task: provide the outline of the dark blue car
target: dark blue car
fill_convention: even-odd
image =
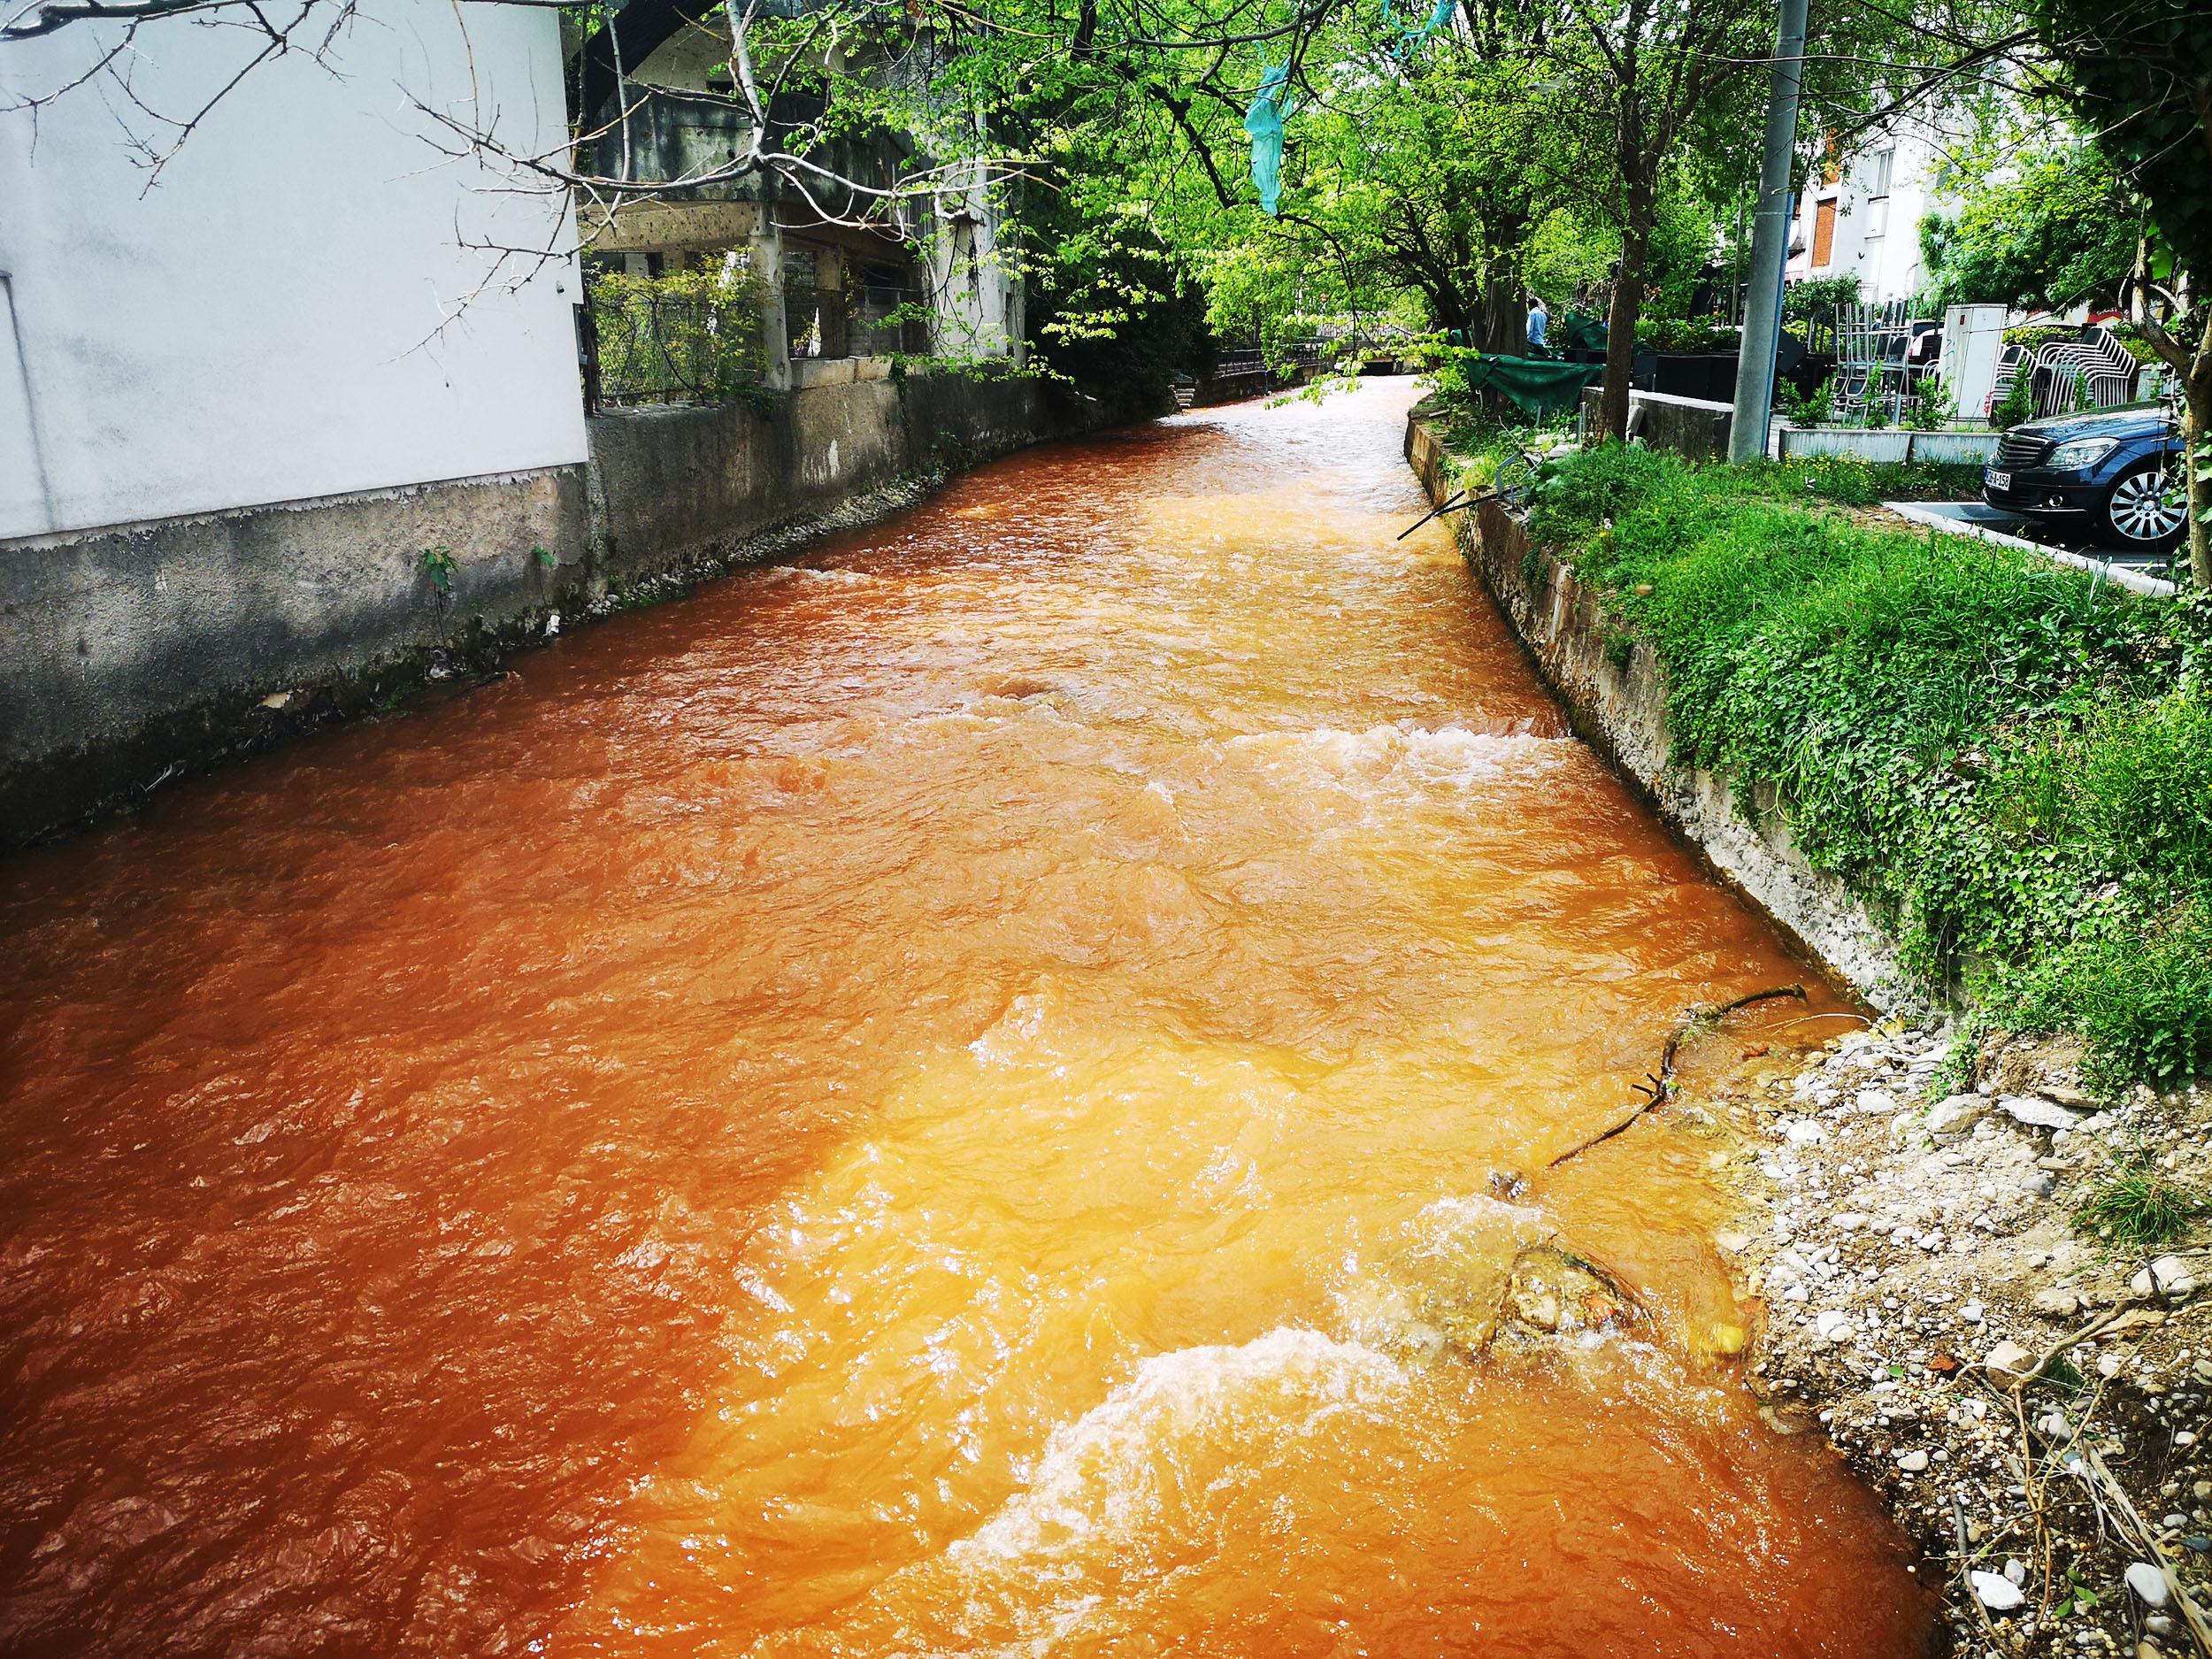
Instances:
[[[2177,426],[2163,404],[2145,403],[2030,420],[2007,431],[1985,473],[1983,497],[1989,505],[2123,549],[2163,554],[2179,542],[2187,523]]]

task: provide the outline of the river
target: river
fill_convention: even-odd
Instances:
[[[900,518],[569,636],[465,695],[319,738],[157,797],[141,818],[0,867],[6,1161],[0,1212],[0,1649],[17,1655],[1899,1655],[1924,1651],[1931,1618],[1898,1535],[1827,1452],[1765,1425],[1729,1353],[1740,1310],[1715,1246],[1723,1141],[1654,1118],[1547,1173],[1549,1162],[1622,1117],[1684,1006],[1807,977],[1759,918],[1712,882],[1567,728],[1439,526],[1393,540],[1425,506],[1399,453],[1409,382],[1381,381],[1325,403],[1209,411],[989,465]],[[1461,1340],[1523,1252],[1549,1241],[1617,1275],[1643,1317],[1581,1335]],[[1787,1004],[1695,1047],[1705,1065],[1844,1029]]]

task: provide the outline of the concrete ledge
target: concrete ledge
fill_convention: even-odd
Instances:
[[[1755,824],[1725,779],[1708,769],[1677,765],[1667,714],[1668,686],[1663,668],[1647,644],[1633,642],[1624,668],[1612,660],[1624,630],[1598,590],[1531,542],[1525,528],[1491,501],[1451,519],[1459,545],[1517,636],[1537,671],[1562,700],[1574,726],[1730,885],[1745,895],[1820,963],[1880,1009],[1917,1005],[1923,997],[1887,930],[1839,876],[1814,870],[1793,847],[1778,812],[1763,809]],[[1407,456],[1433,502],[1452,490],[1442,443],[1417,411],[1409,422]]]
[[[1733,412],[1732,404],[1659,393],[1631,391],[1629,437],[1640,438],[1653,447],[1674,450],[1692,459],[1700,460],[1727,455]],[[1581,406],[1582,425],[1586,430],[1597,423],[1601,400],[1601,388],[1586,388]]]
[[[590,422],[590,465],[442,482],[0,543],[0,847],[18,845],[139,802],[151,787],[361,711],[426,680],[495,665],[500,653],[543,639],[555,611],[572,623],[606,604],[611,591],[657,592],[790,547],[820,527],[846,527],[897,509],[945,473],[1064,431],[1095,427],[1112,412],[1095,403],[1055,403],[1035,381],[856,378],[849,358],[829,366],[842,379],[754,404],[615,411]]]
[[[378,676],[411,663],[419,673],[456,641],[527,627],[557,604],[583,554],[585,468],[573,466],[248,509],[13,542],[0,548],[0,844],[23,841],[142,790],[150,780],[265,740],[319,708],[321,718],[336,710],[331,687],[349,684],[357,704]]]
[[[1921,431],[1909,428],[1795,427],[1785,424],[1778,433],[1778,451],[1785,458],[1820,456],[1852,456],[1873,463],[1923,462],[1931,464],[1981,465],[1994,457],[2002,434],[1996,432]]]
[[[793,389],[801,390],[815,388],[852,384],[856,378],[855,359],[848,358],[794,358],[790,365]]]

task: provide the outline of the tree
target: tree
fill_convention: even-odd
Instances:
[[[1530,234],[1560,198],[1563,188],[1550,134],[1551,108],[1546,93],[1530,87],[1525,65],[1488,60],[1461,42],[1440,42],[1428,60],[1390,75],[1360,77],[1311,112],[1301,134],[1295,217],[1286,219],[1286,234],[1339,265],[1353,286],[1403,289],[1419,296],[1431,322],[1488,351],[1518,354],[1524,345],[1523,265]]]
[[[1931,288],[1938,304],[1992,303],[2062,310],[2085,298],[2113,299],[2134,267],[2144,227],[2142,204],[2103,154],[2092,144],[2066,150],[2047,150],[2016,160],[2002,150],[1964,173],[1963,204],[1955,215],[1929,214],[1918,229]]]
[[[1561,87],[1565,139],[1582,170],[1579,181],[1588,199],[1619,231],[1620,254],[1611,298],[1600,426],[1604,435],[1624,440],[1629,415],[1631,367],[1668,173],[1693,130],[1743,104],[1748,76],[1771,52],[1771,26],[1762,9],[1744,7],[1738,0],[1628,0],[1617,6],[1595,6],[1584,0],[1558,0],[1529,33],[1527,50]],[[1736,118],[1748,131],[1747,110]]]
[[[2128,297],[2143,334],[2180,380],[2192,580],[2200,589],[2212,591],[2212,305],[2204,288],[2212,277],[2212,34],[2198,0],[2029,0],[2039,42],[2056,66],[2056,86],[2147,206],[2149,220],[2164,244],[2164,259],[2148,234],[2139,239]]]

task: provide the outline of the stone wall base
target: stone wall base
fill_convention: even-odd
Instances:
[[[1632,641],[1598,591],[1551,556],[1534,548],[1523,526],[1492,502],[1449,518],[1464,554],[1506,617],[1537,670],[1563,703],[1573,725],[1729,884],[1746,895],[1806,950],[1880,1010],[1914,1008],[1920,1000],[1891,934],[1839,876],[1814,869],[1793,845],[1778,813],[1763,810],[1750,822],[1727,780],[1708,769],[1674,764],[1665,672],[1648,644]],[[1409,422],[1406,455],[1432,500],[1448,495],[1443,444],[1417,411]]]
[[[777,396],[772,403],[614,411],[590,421],[590,463],[0,541],[0,847],[19,845],[134,805],[156,786],[377,705],[411,687],[544,637],[557,618],[576,618],[615,592],[681,572],[695,575],[793,545],[816,526],[851,524],[902,505],[932,479],[1045,437],[1099,424],[1102,410],[1055,403],[1034,381],[853,378]]]

